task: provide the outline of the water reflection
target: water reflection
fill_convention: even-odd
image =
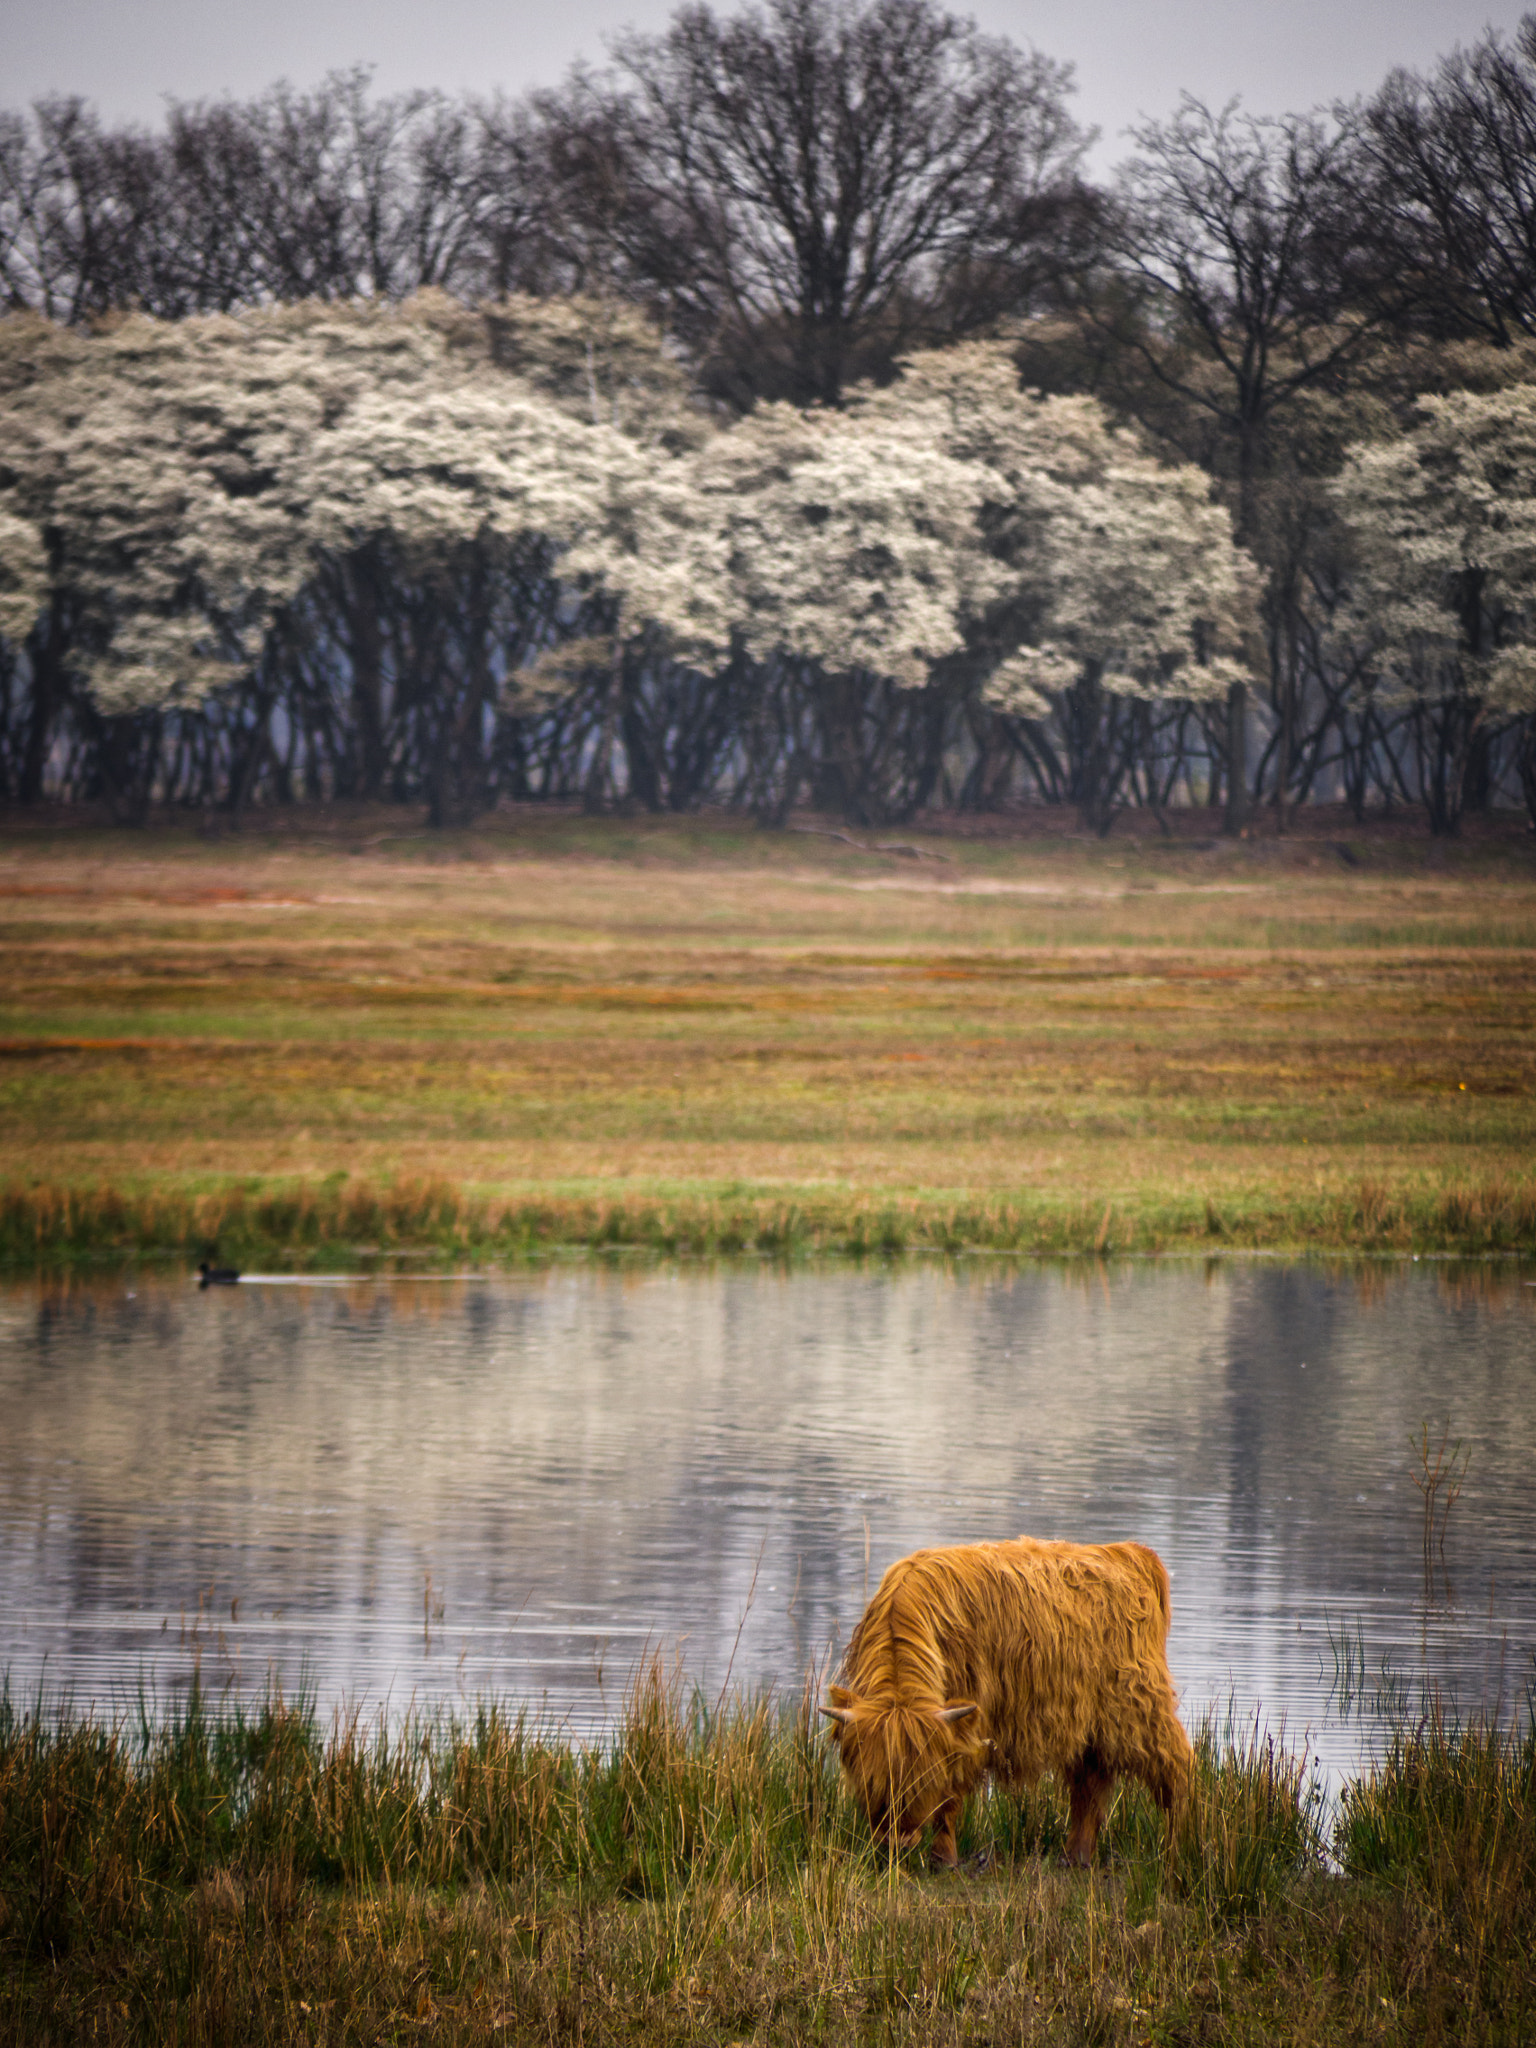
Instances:
[[[191,1682],[261,1691],[272,1677],[359,1705],[516,1696],[586,1729],[603,1720],[647,1647],[675,1656],[703,1686],[795,1684],[845,1636],[884,1563],[918,1544],[1030,1533],[1088,1539],[1134,1535],[1158,1547],[1175,1575],[1171,1662],[1190,1718],[1230,1699],[1313,1735],[1331,1765],[1354,1760],[1358,1733],[1327,1704],[1338,1645],[1349,1631],[1348,1667],[1442,1685],[1464,1706],[1511,1712],[1525,1697],[1536,1634],[1536,1292],[1518,1281],[1455,1287],[1425,1266],[1360,1277],[1266,1264],[1018,1271],[979,1264],[956,1270],[611,1273],[589,1268],[465,1281],[210,1290],[169,1282],[0,1293],[0,1655],[15,1699],[60,1691],[110,1704],[144,1683],[164,1697]],[[1470,1465],[1431,1584],[1426,1579],[1414,1439],[1425,1421],[1465,1440]]]

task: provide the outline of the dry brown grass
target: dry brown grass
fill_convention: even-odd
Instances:
[[[381,839],[378,819],[351,828],[361,846],[35,831],[0,839],[0,1149],[10,1182],[194,1194],[241,1181],[444,1180],[478,1202],[880,1204],[930,1213],[974,1203],[1094,1217],[1106,1244],[1180,1236],[1307,1242],[1325,1211],[1340,1242],[1409,1244],[1434,1215],[1468,1220],[1445,1241],[1471,1242],[1491,1214],[1519,1219],[1536,1157],[1536,863],[1516,837],[1455,849],[1357,838],[1354,868],[1317,840],[1259,844],[933,840],[944,861],[870,855],[831,840],[712,824],[536,817],[448,840]]]

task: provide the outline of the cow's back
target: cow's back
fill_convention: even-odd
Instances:
[[[1164,1654],[1170,1609],[1167,1573],[1155,1553],[1138,1544],[1084,1545],[1020,1538],[1013,1541],[918,1551],[889,1568],[850,1644],[846,1670],[852,1690],[906,1704],[973,1699],[981,1710],[995,1772],[1008,1784],[1028,1784],[1049,1768],[1062,1770],[1092,1744],[1111,1754],[1139,1744],[1153,1702],[1172,1710],[1172,1690]]]

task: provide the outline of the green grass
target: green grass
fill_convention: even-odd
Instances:
[[[1476,1729],[1407,1733],[1373,1774],[1346,1788],[1332,1869],[1306,1764],[1255,1734],[1202,1730],[1192,1800],[1172,1850],[1142,1795],[1121,1796],[1089,1874],[1061,1867],[1062,1806],[1055,1786],[972,1802],[961,1832],[970,1874],[944,1879],[878,1858],[833,1769],[809,1702],[690,1700],[655,1667],[641,1676],[611,1741],[589,1749],[510,1712],[320,1729],[312,1711],[274,1700],[249,1716],[213,1713],[195,1696],[180,1716],[108,1725],[85,1718],[0,1710],[0,2037],[18,2042],[304,2041],[957,2042],[1389,2041],[1521,2042],[1536,2023],[1529,1945],[1536,1932],[1536,1742]]]

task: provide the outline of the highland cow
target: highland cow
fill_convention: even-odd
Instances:
[[[1091,1545],[1021,1539],[919,1551],[890,1566],[855,1630],[825,1712],[853,1793],[880,1841],[910,1847],[931,1820],[933,1868],[957,1865],[956,1827],[963,1800],[988,1775],[1017,1791],[1053,1768],[1066,1786],[1071,1810],[1066,1857],[1077,1864],[1090,1861],[1118,1773],[1133,1776],[1149,1787],[1171,1825],[1185,1795],[1193,1749],[1179,1721],[1165,1651],[1170,1615],[1169,1577],[1157,1553],[1137,1543]]]

